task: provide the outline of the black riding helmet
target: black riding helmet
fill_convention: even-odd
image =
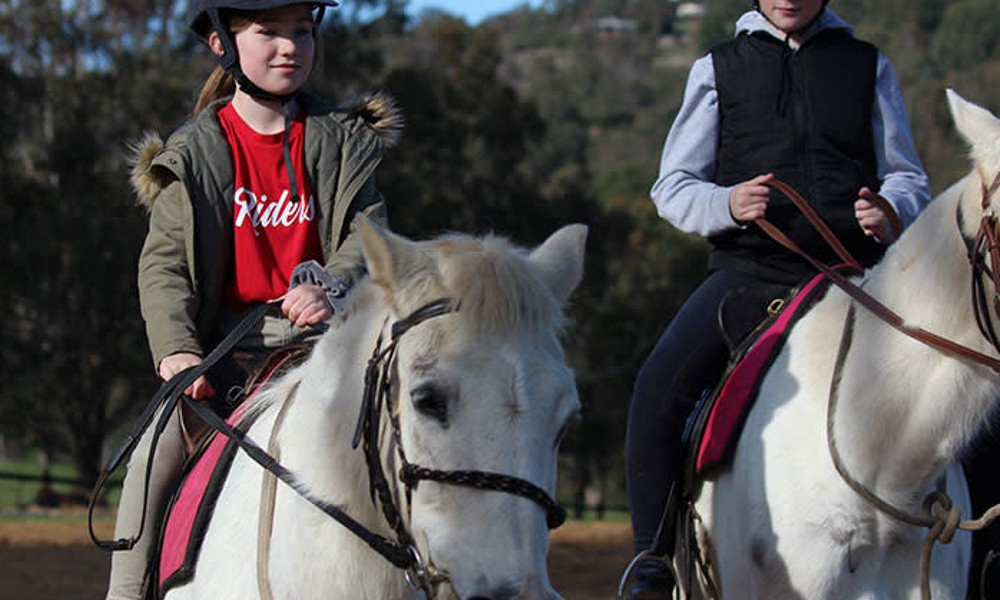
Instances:
[[[275,95],[261,89],[246,77],[241,68],[232,31],[230,29],[226,11],[259,11],[299,4],[310,4],[317,8],[315,19],[319,24],[327,6],[335,7],[340,4],[334,0],[191,0],[189,28],[205,42],[213,29],[218,32],[224,51],[222,55],[217,57],[221,67],[232,74],[243,90],[253,96],[261,99],[279,101],[283,104],[288,102],[295,95]]]

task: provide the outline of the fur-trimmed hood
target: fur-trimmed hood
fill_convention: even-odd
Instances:
[[[139,203],[149,211],[164,187],[177,177],[177,171],[170,168],[157,168],[164,156],[172,148],[185,146],[187,134],[196,126],[198,119],[194,118],[166,141],[156,132],[146,132],[140,140],[130,146],[130,181]],[[344,122],[360,119],[381,141],[384,148],[391,148],[398,144],[405,122],[401,108],[389,93],[382,91],[366,95],[347,105],[332,112],[340,115],[338,119]],[[310,108],[310,116],[315,114],[311,107],[324,102],[313,96],[303,94],[306,106]],[[173,166],[175,161],[166,161]],[[221,100],[220,105],[229,100]]]

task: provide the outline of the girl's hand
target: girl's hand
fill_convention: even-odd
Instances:
[[[166,357],[160,362],[158,373],[163,380],[167,381],[177,374],[187,369],[202,364],[202,358],[196,354],[184,352],[179,352]],[[201,375],[185,390],[185,394],[197,400],[203,400],[215,396],[215,392],[205,375]]]
[[[866,236],[871,237],[884,244],[889,244],[896,240],[896,235],[885,212],[877,205],[867,199],[872,193],[866,186],[859,191],[858,198],[854,205],[856,219]]]
[[[765,184],[774,179],[774,174],[768,173],[736,185],[730,192],[729,205],[731,215],[737,223],[746,224],[764,216],[767,208],[770,195],[770,187]]]
[[[298,327],[304,327],[329,320],[333,315],[333,310],[328,301],[325,290],[320,286],[309,284],[303,284],[293,288],[284,295],[281,307],[281,313]]]

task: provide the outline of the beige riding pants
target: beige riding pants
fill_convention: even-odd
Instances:
[[[183,405],[179,405],[170,418],[158,441],[149,483],[148,503],[140,539],[131,550],[113,551],[107,600],[141,600],[144,580],[155,545],[158,540],[160,523],[171,493],[180,475],[188,453],[184,427],[190,427],[193,420],[188,419],[183,427],[180,415]],[[156,414],[131,455],[122,487],[115,527],[115,539],[128,538],[138,534],[142,512],[147,463],[153,439],[153,432],[162,412],[162,408]]]

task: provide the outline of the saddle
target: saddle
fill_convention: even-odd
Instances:
[[[719,311],[719,326],[730,347],[730,362],[717,387],[706,392],[698,403],[687,426],[684,436],[687,459],[685,464],[683,489],[685,497],[694,490],[699,481],[729,464],[747,416],[752,408],[764,376],[779,353],[793,326],[826,292],[831,281],[821,274],[796,287],[773,285],[736,289],[721,305]]]
[[[160,597],[173,587],[186,583],[193,577],[204,534],[216,506],[217,499],[239,447],[236,442],[214,430],[208,429],[200,437],[183,470],[179,485],[168,505],[157,546],[159,554],[153,561],[149,587],[156,588]],[[302,362],[308,356],[308,346],[292,346],[276,350],[250,378],[238,398],[230,398],[231,414],[225,419],[231,427],[244,431],[252,425],[258,415],[246,413],[249,402],[260,390],[264,384]]]

